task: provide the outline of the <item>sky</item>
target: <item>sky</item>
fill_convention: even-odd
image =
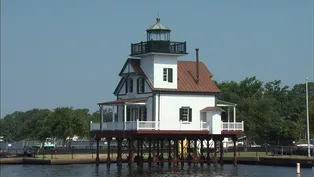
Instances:
[[[155,22],[159,12],[160,22],[171,29],[171,39],[175,41],[187,41],[187,49],[190,55],[180,58],[182,60],[195,60],[195,48],[199,48],[200,58],[209,68],[217,81],[240,81],[247,77],[255,76],[264,82],[278,79],[288,86],[304,82],[306,76],[313,82],[313,0],[265,0],[261,1],[243,0],[226,0],[222,1],[206,0],[191,1],[187,0],[175,1],[164,0],[156,1],[135,0],[131,1],[77,0],[55,0],[51,1],[33,0],[1,0],[1,117],[16,111],[24,111],[34,108],[45,108],[52,109],[62,106],[72,106],[76,108],[87,108],[94,112],[98,109],[97,102],[115,100],[113,92],[119,80],[118,74],[130,53],[130,44],[146,40],[146,29]]]

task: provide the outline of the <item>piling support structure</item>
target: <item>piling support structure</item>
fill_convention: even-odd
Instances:
[[[233,154],[234,158],[233,156],[233,163],[235,167],[237,164],[237,151],[236,153],[237,146],[236,141],[237,143],[237,137],[234,137],[232,138],[234,146],[233,145],[233,150],[234,156]]]
[[[99,166],[99,160],[100,162],[99,153],[99,144],[100,138],[96,137],[98,138],[95,138],[96,142],[96,165]]]
[[[111,146],[110,146],[112,138],[106,138],[107,144],[107,160],[106,161],[108,169],[109,168],[111,163],[111,159],[110,154],[111,156],[110,152],[111,154]]]

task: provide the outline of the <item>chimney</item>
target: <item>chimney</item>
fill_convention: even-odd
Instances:
[[[196,53],[196,81],[198,85],[199,79],[199,49],[197,48],[195,49]]]

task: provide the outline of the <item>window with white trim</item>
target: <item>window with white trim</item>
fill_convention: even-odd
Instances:
[[[132,78],[128,78],[126,84],[126,93],[133,93],[133,79]]]
[[[143,77],[139,77],[137,80],[137,92],[140,93],[144,93],[145,91],[145,81]]]
[[[192,109],[189,107],[181,107],[180,110],[180,121],[185,122],[192,122]]]
[[[173,81],[173,69],[171,68],[164,68],[163,71],[163,81],[168,81],[166,82],[172,83]]]
[[[140,121],[147,121],[147,111],[146,107],[141,107],[140,110]]]

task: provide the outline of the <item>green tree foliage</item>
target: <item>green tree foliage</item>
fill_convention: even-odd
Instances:
[[[282,84],[280,80],[275,80],[270,82],[264,83],[255,77],[249,77],[239,82],[231,81],[216,83],[222,92],[218,97],[222,100],[232,102],[237,104],[237,121],[245,121],[245,134],[252,139],[295,139],[304,138],[306,133],[306,111],[305,84],[300,84],[294,85],[291,89],[287,86]],[[99,122],[100,118],[100,110],[92,113],[87,109],[74,109],[70,107],[63,107],[52,110],[44,109],[34,109],[23,112],[17,111],[7,115],[0,120],[0,135],[5,137],[5,141],[34,140],[38,140],[42,142],[48,137],[53,137],[64,140],[75,135],[82,137],[89,137],[90,122]],[[314,83],[309,83],[309,87],[310,119],[314,118]],[[112,122],[112,109],[108,108],[103,110],[103,117],[105,122]],[[314,136],[314,121],[310,121],[311,136]]]
[[[276,140],[277,139],[295,139],[304,138],[306,133],[306,105],[305,84],[297,84],[291,89],[287,86],[282,84],[280,80],[276,80],[266,83],[264,83],[256,79],[256,77],[252,77],[250,78],[246,78],[238,83],[233,81],[217,83],[217,86],[221,89],[222,93],[219,98],[226,101],[237,103],[237,120],[243,120],[245,123],[245,132],[247,136],[253,139],[259,138]],[[309,83],[310,120],[312,120],[314,113],[314,83]],[[311,135],[314,135],[314,122],[310,121]]]

